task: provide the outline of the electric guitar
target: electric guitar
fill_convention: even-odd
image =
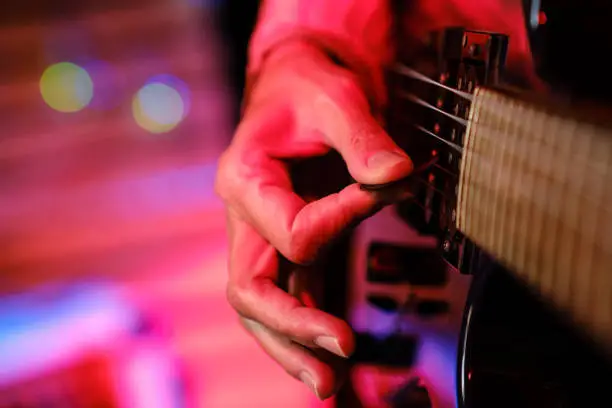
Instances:
[[[612,384],[612,153],[611,90],[605,78],[592,79],[602,59],[593,57],[612,49],[612,40],[598,35],[603,27],[585,25],[583,17],[589,13],[603,21],[597,10],[563,1],[547,9],[547,27],[542,27],[542,5],[525,1],[525,20],[537,64],[534,76],[542,80],[543,87],[527,86],[505,65],[511,43],[505,34],[453,27],[436,34],[417,57],[399,58],[389,74],[390,109],[387,121],[390,134],[412,156],[418,170],[409,179],[415,198],[385,210],[361,224],[353,234],[349,259],[349,296],[346,317],[357,333],[356,366],[404,368],[406,381],[389,394],[385,406],[450,408],[583,407],[612,405],[606,385]],[[578,41],[590,39],[590,67],[585,66],[587,60],[570,50],[558,51],[560,43],[568,37],[563,25]],[[583,24],[572,27],[572,17]],[[383,186],[362,186],[372,190]],[[358,394],[361,386],[352,384]]]

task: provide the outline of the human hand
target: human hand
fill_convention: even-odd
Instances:
[[[216,183],[217,192],[226,202],[230,238],[228,300],[241,316],[241,321],[265,351],[291,375],[303,381],[321,400],[331,396],[339,384],[332,362],[321,353],[329,353],[346,359],[354,350],[353,334],[347,323],[316,308],[307,296],[294,296],[278,287],[279,253],[303,272],[316,258],[318,253],[337,235],[349,226],[373,213],[384,205],[407,196],[406,192],[394,186],[394,191],[367,192],[354,183],[336,193],[314,201],[309,201],[295,193],[288,167],[290,161],[323,155],[334,149],[341,154],[351,175],[357,182],[365,184],[381,184],[401,179],[412,171],[412,162],[384,131],[372,115],[366,96],[351,72],[333,63],[326,54],[307,43],[296,42],[283,46],[268,58],[248,101],[244,116],[231,145],[221,158]]]

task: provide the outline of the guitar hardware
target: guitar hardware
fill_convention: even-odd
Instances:
[[[448,74],[440,74],[440,82],[436,81],[417,71],[409,67],[399,63],[395,63],[391,70],[392,71],[399,75],[404,75],[411,78],[421,81],[425,83],[433,85],[460,96],[470,101],[473,99],[472,95],[468,92],[464,92],[446,85],[444,83],[448,78]]]
[[[405,390],[418,389],[429,396],[422,406],[433,408],[582,408],[606,399],[606,385],[612,381],[612,243],[607,237],[612,225],[610,205],[612,180],[612,127],[607,119],[592,115],[594,110],[574,102],[569,109],[502,86],[509,38],[502,34],[454,28],[443,31],[437,51],[423,54],[439,56],[435,70],[412,69],[410,61],[398,61],[389,72],[390,108],[387,120],[389,134],[412,158],[416,170],[406,179],[395,182],[408,184],[413,197],[382,211],[358,227],[353,236],[349,262],[351,270],[348,320],[359,336],[402,339],[416,356],[406,377],[406,388],[398,388],[392,407],[411,407],[400,400]],[[420,275],[416,263],[404,261],[401,252],[432,250],[447,264],[436,287],[412,278]],[[372,192],[395,184],[360,186]],[[375,359],[356,359],[356,363],[378,364]],[[437,274],[438,266],[421,270]]]

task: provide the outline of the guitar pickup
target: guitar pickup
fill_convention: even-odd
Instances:
[[[399,304],[396,300],[391,297],[383,295],[367,295],[367,302],[376,308],[388,313],[392,313],[399,310]]]
[[[368,249],[367,264],[367,281],[374,283],[383,283],[392,284],[405,283],[417,286],[432,286],[437,287],[445,285],[447,280],[447,268],[446,263],[440,256],[437,248],[407,247],[383,243],[372,243]]]
[[[355,352],[351,357],[351,361],[355,363],[362,363],[379,365],[393,367],[410,367],[414,362],[416,356],[417,346],[417,339],[411,336],[408,336],[396,334],[385,337],[380,337],[367,333],[358,333],[356,335],[356,347]]]
[[[450,310],[450,306],[447,301],[433,300],[421,300],[416,303],[415,310],[416,314],[422,317],[428,318],[435,317],[441,315],[447,314]]]

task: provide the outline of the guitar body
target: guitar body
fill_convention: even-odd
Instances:
[[[612,16],[612,8],[566,1],[542,2],[504,0],[464,2],[456,0],[399,2],[398,15],[405,16],[397,27],[399,68],[389,74],[390,108],[387,124],[391,135],[415,160],[417,168],[436,157],[436,164],[414,180],[415,199],[389,208],[362,223],[351,237],[346,318],[357,333],[358,346],[351,384],[361,407],[472,408],[554,408],[612,406],[606,384],[612,384],[612,362],[607,344],[595,342],[534,288],[456,228],[458,192],[462,156],[459,152],[466,136],[465,125],[448,115],[467,121],[471,105],[462,96],[410,75],[415,71],[450,88],[470,94],[479,86],[494,86],[503,83],[538,92],[551,99],[592,100],[601,106],[612,105],[612,88],[591,74],[612,50],[612,37],[599,24]],[[569,33],[590,51],[588,60],[569,57],[566,43]],[[337,406],[352,407],[341,395]],[[594,24],[585,24],[586,16],[592,16]]]

